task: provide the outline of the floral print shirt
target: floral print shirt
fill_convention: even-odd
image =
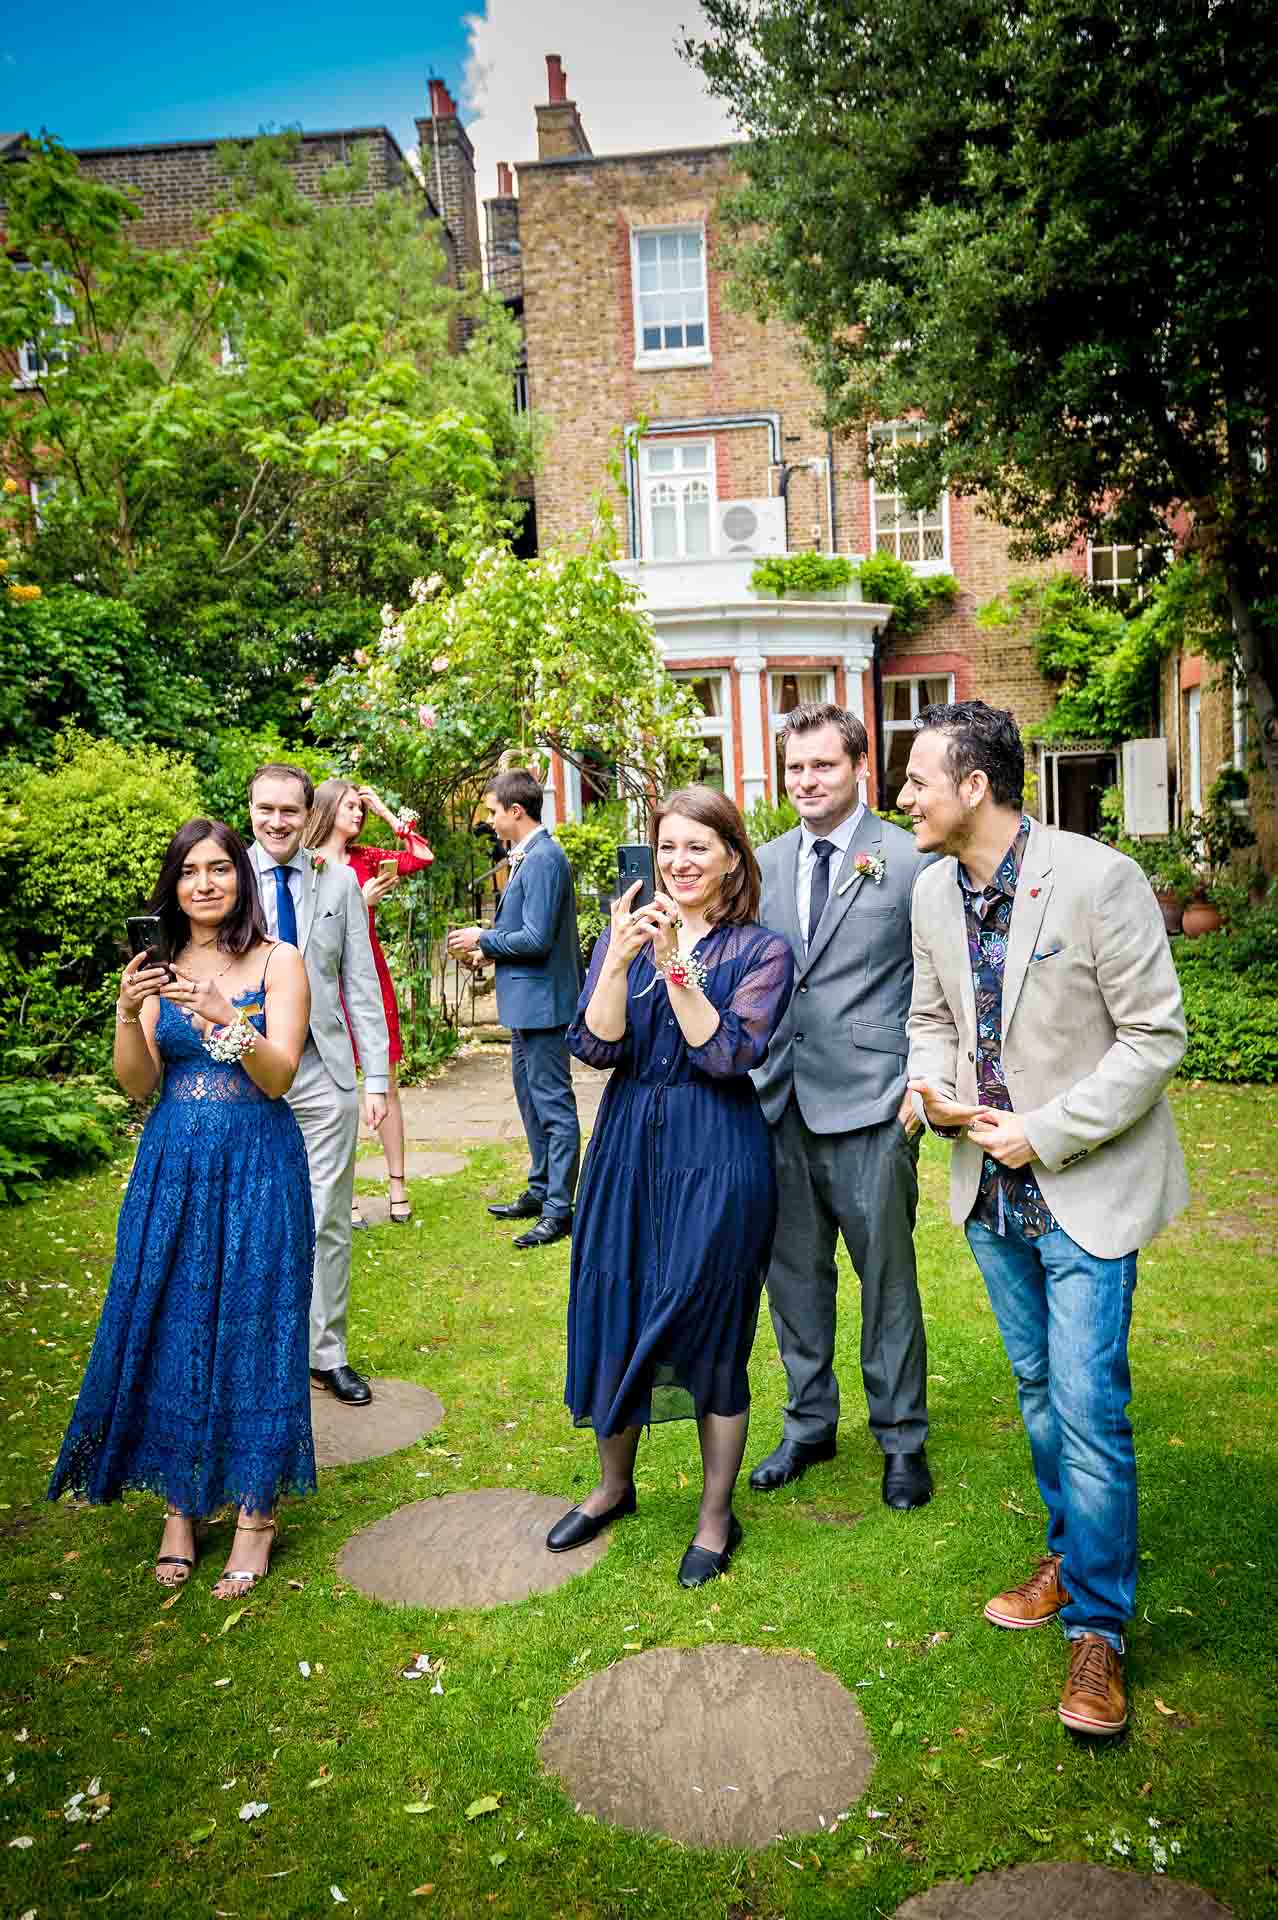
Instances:
[[[958,877],[963,902],[976,1006],[978,1095],[981,1105],[1009,1112],[1013,1110],[1001,1056],[1003,986],[1008,937],[1021,867],[1030,832],[1030,821],[1023,816],[1020,828],[991,881],[983,890],[977,888],[959,862]],[[1000,1236],[1006,1234],[1009,1219],[1027,1239],[1034,1239],[1058,1227],[1028,1166],[1016,1169],[1006,1168],[987,1154],[983,1158],[978,1194],[970,1218]]]

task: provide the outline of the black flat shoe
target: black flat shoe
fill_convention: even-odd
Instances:
[[[735,1551],[742,1541],[743,1531],[736,1517],[732,1514],[724,1550],[715,1552],[692,1543],[686,1550],[679,1567],[677,1576],[680,1586],[689,1589],[699,1588],[725,1572]]]
[[[542,1211],[541,1203],[526,1192],[513,1202],[489,1205],[487,1210],[492,1217],[503,1220],[530,1219],[540,1218]]]
[[[926,1505],[932,1498],[933,1484],[924,1449],[910,1452],[885,1455],[882,1485],[882,1497],[885,1504],[894,1509],[904,1511],[916,1509]]]
[[[783,1439],[778,1446],[755,1467],[749,1477],[749,1487],[756,1491],[770,1491],[795,1481],[812,1465],[832,1459],[836,1453],[836,1440],[832,1437],[825,1441],[806,1443]]]
[[[551,1528],[546,1538],[547,1549],[552,1552],[565,1552],[587,1544],[614,1521],[635,1514],[638,1500],[633,1486],[619,1502],[598,1516],[587,1515],[579,1507],[574,1507]]]
[[[367,1381],[348,1365],[343,1365],[333,1369],[325,1370],[310,1369],[310,1377],[312,1382],[325,1388],[345,1404],[357,1406],[368,1405],[372,1399],[371,1390]]]
[[[561,1239],[570,1237],[572,1229],[572,1215],[552,1217],[542,1215],[535,1226],[513,1239],[512,1246],[517,1249],[527,1249],[551,1244]]]

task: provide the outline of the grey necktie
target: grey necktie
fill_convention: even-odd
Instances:
[[[818,839],[813,842],[811,850],[815,864],[812,872],[807,933],[806,939],[809,947],[815,937],[829,895],[829,861],[836,849],[834,843],[824,839]]]

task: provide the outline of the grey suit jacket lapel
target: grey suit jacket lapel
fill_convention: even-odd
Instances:
[[[300,874],[299,942],[301,950],[305,952],[316,915],[317,895],[323,876],[312,864],[304,854]]]
[[[1002,1037],[1006,1039],[1052,892],[1053,838],[1051,830],[1031,822],[1030,834],[1017,884],[1006,951],[1002,1001]]]
[[[813,966],[846,916],[865,881],[865,877],[856,873],[855,862],[857,855],[863,852],[874,854],[881,848],[883,836],[881,820],[867,808],[847,848],[832,885],[829,900],[805,959],[800,964],[799,971],[804,974]]]

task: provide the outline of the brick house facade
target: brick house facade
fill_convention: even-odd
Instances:
[[[715,774],[743,807],[781,792],[773,738],[783,712],[799,698],[834,697],[864,717],[869,735],[873,803],[894,806],[914,712],[929,699],[978,696],[1012,710],[1023,727],[1045,717],[1055,698],[1023,637],[977,623],[978,609],[1032,567],[1010,557],[1010,536],[968,500],[945,498],[931,516],[909,515],[875,492],[866,442],[828,436],[820,422],[821,401],[794,333],[730,306],[720,258],[720,199],[739,179],[730,145],[596,155],[558,55],[547,56],[547,100],[536,107],[537,158],[528,160],[498,167],[498,194],[485,203],[488,283],[523,314],[530,403],[549,429],[536,484],[537,531],[543,546],[566,541],[586,526],[621,434],[643,426],[617,509],[625,540],[624,572],[641,586],[668,669],[697,683]],[[810,550],[859,557],[888,549],[920,571],[953,572],[961,592],[908,638],[885,633],[891,609],[862,602],[763,602],[747,584],[757,552]],[[1082,741],[1073,750],[1031,753],[1039,817],[1086,832],[1097,825],[1099,792],[1120,775],[1119,755]],[[555,807],[575,814],[585,799],[570,771],[555,769]],[[1164,709],[1174,795],[1186,787],[1178,735]],[[1047,567],[1091,575],[1094,556],[1083,548]],[[1097,552],[1098,584],[1112,557]]]

